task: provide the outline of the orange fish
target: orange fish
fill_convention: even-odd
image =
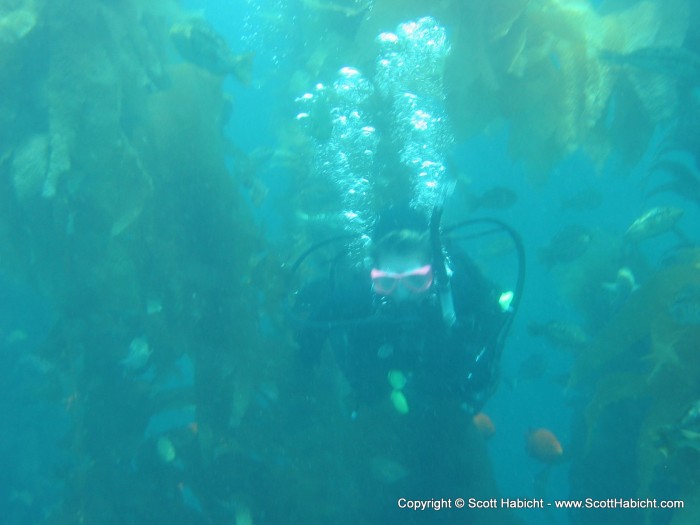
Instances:
[[[526,449],[529,455],[538,460],[545,463],[556,463],[562,458],[563,452],[563,448],[555,435],[550,430],[543,428],[532,430],[526,434]]]
[[[482,412],[479,412],[473,416],[473,422],[479,433],[486,439],[490,438],[494,435],[496,430],[494,424],[488,415]]]

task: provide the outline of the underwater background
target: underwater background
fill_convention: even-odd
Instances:
[[[344,233],[362,238],[378,211],[410,193],[417,208],[428,210],[448,177],[457,183],[445,206],[444,224],[494,216],[518,230],[528,259],[524,295],[501,361],[501,384],[483,409],[496,429],[486,446],[501,498],[542,498],[546,501],[620,498],[684,501],[679,509],[520,509],[511,514],[449,513],[450,523],[520,523],[697,525],[700,521],[700,247],[700,7],[692,0],[199,0],[0,0],[0,400],[4,427],[0,435],[0,515],[6,524],[145,523],[341,523],[353,494],[359,458],[348,454],[347,415],[338,411],[342,377],[330,362],[319,372],[298,367],[293,327],[284,306],[303,282],[325,265],[296,276],[290,266],[313,243]],[[463,246],[492,280],[513,289],[516,251],[499,233],[467,238]],[[382,169],[391,149],[428,164],[427,187]],[[373,457],[374,482],[390,484],[405,474],[403,465]],[[534,429],[547,429],[562,450],[551,455],[532,445]],[[417,95],[410,114],[392,98],[398,89]],[[437,521],[438,511],[421,514],[419,521]],[[382,56],[396,69],[381,72]],[[395,522],[408,522],[408,509]]]

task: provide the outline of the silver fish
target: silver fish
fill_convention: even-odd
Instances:
[[[184,22],[173,25],[170,30],[170,36],[178,51],[184,59],[207,70],[212,74],[225,76],[231,74],[244,84],[250,84],[252,72],[252,53],[237,55],[233,53],[223,37],[219,34],[203,19],[194,18]]]
[[[527,327],[528,333],[535,337],[543,337],[551,344],[558,347],[566,349],[580,349],[584,347],[589,343],[589,339],[583,328],[573,322],[565,321],[552,321],[545,323],[530,322]]]
[[[126,370],[134,372],[141,370],[146,366],[153,351],[145,338],[139,337],[132,340],[129,346],[129,352],[126,358],[120,361],[122,365]]]
[[[675,228],[676,224],[684,213],[684,209],[673,207],[656,207],[647,211],[633,222],[624,234],[626,240],[632,242],[639,242],[659,235]]]
[[[569,263],[584,255],[593,239],[591,232],[588,228],[578,225],[570,225],[565,227],[552,238],[548,246],[541,248],[538,252],[538,257],[542,263],[549,267],[559,264],[564,264]]]
[[[663,426],[658,430],[656,438],[656,446],[663,455],[667,457],[673,453],[681,449],[690,449],[700,452],[700,400],[696,400],[688,409],[679,423]]]

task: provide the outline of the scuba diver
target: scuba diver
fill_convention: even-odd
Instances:
[[[419,499],[469,497],[491,499],[498,494],[484,439],[471,420],[495,389],[500,355],[521,296],[524,273],[524,251],[518,235],[506,225],[494,219],[468,220],[440,232],[441,205],[436,207],[430,220],[410,206],[393,206],[377,219],[366,261],[359,262],[345,247],[332,257],[328,275],[301,288],[296,296],[292,317],[298,324],[297,341],[307,382],[310,363],[322,368],[329,354],[350,388],[336,390],[343,398],[339,402],[342,414],[333,418],[330,432],[340,438],[342,454],[329,461],[347,466],[339,469],[349,478],[341,485],[363,505],[343,505],[349,523],[420,522],[420,513],[401,512],[396,503],[401,497]],[[514,241],[520,264],[514,292],[503,292],[489,280],[449,235],[464,226],[489,225],[491,230],[477,234],[506,231]],[[507,511],[492,512],[475,509],[460,514],[460,523],[509,524],[520,523]],[[457,509],[431,513],[431,522],[455,522]],[[296,272],[307,257],[328,245],[321,242],[300,256],[293,268]],[[347,235],[330,242],[348,240]]]
[[[495,219],[468,220],[446,229],[440,226],[444,206],[457,181],[449,165],[448,150],[454,141],[444,105],[443,70],[450,47],[446,30],[430,16],[400,24],[395,32],[377,36],[380,47],[372,80],[355,68],[343,67],[331,85],[321,83],[298,99],[301,111],[296,117],[307,129],[314,148],[315,173],[336,185],[342,208],[329,217],[343,221],[347,234],[322,241],[306,250],[290,268],[294,280],[302,280],[289,296],[287,310],[294,324],[300,367],[288,380],[294,385],[284,400],[295,401],[293,422],[301,428],[284,436],[299,436],[294,487],[299,491],[293,501],[303,501],[304,490],[318,495],[299,523],[424,523],[426,515],[401,508],[401,498],[426,501],[444,498],[492,499],[498,495],[484,440],[472,419],[495,389],[501,352],[520,300],[524,273],[524,251],[518,235],[506,225]],[[462,227],[488,225],[489,229],[471,236],[503,231],[510,235],[519,258],[518,279],[512,292],[500,290],[462,249]],[[429,522],[496,524],[517,523],[506,510],[432,508]],[[370,214],[377,202],[389,201],[394,204],[373,218]]]
[[[353,264],[344,253],[334,259],[327,280],[314,283],[300,292],[297,303],[307,314],[297,334],[297,340],[303,357],[308,364],[318,362],[324,345],[329,342],[336,360],[352,389],[352,412],[382,397],[391,399],[397,411],[404,412],[419,406],[427,409],[447,399],[459,399],[462,410],[472,414],[478,412],[495,389],[499,359],[520,295],[502,291],[485,277],[470,258],[454,244],[443,247],[439,238],[439,208],[435,211],[430,224],[420,212],[407,205],[392,207],[380,216],[374,229],[368,259],[361,264]],[[519,237],[514,239],[522,255]],[[501,228],[508,227],[493,220]]]

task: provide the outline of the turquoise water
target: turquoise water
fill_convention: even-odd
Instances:
[[[639,510],[522,510],[412,512],[397,508],[397,499],[541,498],[545,502],[608,498],[682,500],[687,508],[649,512],[653,525],[697,522],[697,421],[691,414],[698,392],[698,235],[700,192],[698,168],[698,13],[695,4],[633,1],[554,2],[548,11],[511,2],[354,2],[349,0],[137,3],[137,1],[6,2],[0,6],[0,175],[0,374],[4,421],[0,501],[5,523],[413,523],[640,523],[648,515]],[[290,266],[311,244],[341,234],[354,234],[351,254],[361,261],[374,217],[382,208],[407,199],[428,216],[438,190],[455,179],[455,190],[445,203],[444,224],[485,216],[505,221],[520,233],[526,249],[527,276],[522,303],[503,352],[499,387],[483,408],[497,429],[487,442],[476,440],[468,413],[449,410],[457,395],[436,402],[439,426],[409,424],[417,409],[402,417],[390,404],[355,409],[348,404],[349,387],[328,347],[316,365],[300,360],[294,322],[284,313],[289,296],[328,271],[327,252],[292,276]],[[377,34],[430,14],[451,45],[426,77],[426,62],[409,62],[433,44],[406,47],[390,77],[429,117],[412,122],[376,73]],[[514,288],[516,252],[498,232],[460,243],[488,277],[506,289]],[[355,67],[376,91],[353,107],[356,86],[316,99],[311,127],[299,127],[300,97],[337,81],[341,67]],[[632,222],[653,207],[681,208],[683,216],[636,243],[624,237]],[[189,23],[192,13],[205,19],[211,30],[188,57],[169,35],[174,24]],[[526,451],[526,435],[535,428],[551,429],[563,447],[561,458],[537,458]],[[251,82],[208,72],[205,58],[212,47],[222,61],[252,58]],[[550,321],[572,323],[586,334],[586,343],[573,349],[555,338]],[[558,235],[570,225],[587,234],[584,246]],[[343,128],[330,117],[355,111],[360,125]],[[607,44],[619,55],[617,65],[598,57]],[[438,167],[422,180],[416,166],[426,160]],[[446,459],[453,454],[475,470],[465,473]],[[618,29],[636,22],[636,38]],[[501,189],[495,200],[486,200],[489,190]],[[551,326],[545,335],[535,334],[538,325]]]

